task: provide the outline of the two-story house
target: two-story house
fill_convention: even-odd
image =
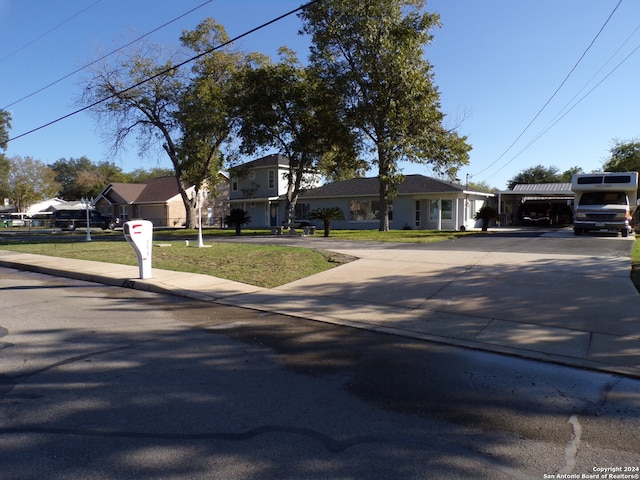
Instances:
[[[247,212],[252,217],[249,227],[256,228],[281,226],[286,220],[288,179],[290,163],[288,158],[280,154],[272,154],[244,164],[230,170],[230,182],[229,203],[231,209],[239,208]],[[320,176],[310,172],[304,176],[304,187],[308,188],[320,185]],[[296,220],[308,218],[310,205],[299,203],[296,207]]]

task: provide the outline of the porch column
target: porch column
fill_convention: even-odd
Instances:
[[[437,205],[438,211],[437,230],[442,230],[442,199],[440,198],[438,198]]]
[[[453,207],[453,214],[454,230],[459,230],[459,222],[458,224],[459,213],[458,208],[459,210],[459,200],[456,196],[455,201]]]

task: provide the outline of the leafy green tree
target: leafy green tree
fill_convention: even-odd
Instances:
[[[467,163],[470,148],[465,139],[444,125],[444,115],[440,110],[439,93],[434,83],[434,76],[431,64],[424,57],[424,48],[432,39],[430,31],[440,23],[438,15],[424,12],[425,0],[370,0],[362,3],[350,0],[327,0],[310,5],[300,15],[304,22],[303,31],[312,35],[310,62],[319,79],[333,92],[340,97],[338,116],[349,124],[365,151],[375,153],[373,164],[377,165],[380,190],[381,215],[379,230],[389,230],[389,212],[391,202],[403,177],[398,164],[401,160],[432,165],[433,170],[454,178],[459,167]]]
[[[316,209],[310,212],[310,219],[315,220],[320,220],[323,222],[324,232],[324,237],[330,237],[330,225],[333,220],[338,221],[346,219],[343,212],[339,207],[328,207],[326,208],[322,208]]]
[[[566,170],[560,175],[559,182],[566,183],[570,183],[572,180],[573,175],[576,174],[584,173],[584,171],[581,167],[577,166],[575,166],[571,168]]]
[[[538,165],[533,167],[523,170],[508,181],[508,189],[513,189],[514,186],[518,184],[554,183],[562,182],[562,177],[558,172],[557,166],[545,167],[542,165]]]
[[[488,183],[483,181],[484,182],[469,182],[467,187],[470,190],[482,192],[496,192],[498,188],[490,186]]]
[[[58,193],[60,186],[55,180],[55,172],[48,166],[42,162],[29,157],[23,158],[19,156],[15,156],[10,159],[11,167],[8,178],[9,196],[11,202],[19,212],[25,211],[31,204],[54,196]]]
[[[109,128],[110,139],[114,149],[121,149],[131,133],[136,132],[138,145],[143,153],[153,146],[160,146],[170,159],[186,212],[186,226],[193,229],[196,224],[197,195],[188,195],[187,190],[193,185],[199,191],[208,181],[211,192],[218,179],[217,173],[220,168],[220,147],[230,136],[232,120],[228,115],[230,95],[228,90],[235,70],[248,60],[245,56],[232,50],[230,46],[212,49],[228,42],[228,37],[223,27],[207,18],[192,31],[184,32],[181,38],[182,54],[165,54],[163,49],[156,45],[134,51],[122,51],[113,65],[103,64],[95,69],[84,90],[83,100],[90,104],[98,102],[92,110]],[[177,67],[187,56],[192,57],[195,53],[198,57],[191,70]]]
[[[51,166],[52,170],[56,173],[55,179],[61,186],[59,194],[60,198],[67,200],[76,200],[86,196],[77,181],[80,172],[87,170],[91,170],[93,166],[92,162],[85,156],[78,158],[62,158],[54,162]]]
[[[237,209],[232,209],[225,219],[225,223],[228,225],[233,225],[235,228],[235,235],[241,235],[241,231],[242,225],[251,223],[251,216],[247,212],[239,208],[235,208]]]
[[[7,147],[7,145],[9,138],[9,131],[11,127],[11,116],[9,112],[0,109],[0,150],[5,151]]]
[[[238,134],[241,139],[240,152],[250,155],[262,150],[276,150],[289,159],[289,170],[287,174],[287,226],[291,226],[295,218],[295,206],[301,192],[308,186],[314,172],[319,170],[343,172],[351,166],[357,165],[353,139],[350,132],[337,116],[336,98],[330,96],[324,85],[316,80],[309,70],[303,67],[290,49],[280,48],[280,62],[275,64],[265,60],[255,67],[246,68],[239,78],[238,89],[233,96],[236,100],[237,115],[240,119]]]
[[[136,169],[131,172],[125,173],[126,181],[125,183],[144,183],[150,179],[171,176],[175,175],[172,169],[162,168],[157,167],[150,170],[140,168]]]
[[[11,163],[9,159],[3,154],[5,153],[0,152],[0,206],[4,199],[8,198],[9,192],[8,178],[11,167]]]
[[[68,159],[62,158],[53,163],[51,167],[56,173],[55,179],[61,186],[59,194],[60,198],[67,200],[77,200],[84,197],[88,198],[95,197],[111,182],[125,182],[127,177],[120,168],[113,163],[104,161],[96,164],[92,162],[85,156],[76,159],[72,158]]]
[[[7,147],[7,143],[9,139],[9,131],[11,127],[11,115],[7,112],[3,110],[0,110],[0,201],[9,195],[9,189],[7,181],[11,165],[9,160],[4,153]]]
[[[616,139],[610,151],[610,157],[603,165],[603,170],[612,172],[635,171],[640,171],[640,139],[636,139],[628,141],[622,141]]]
[[[216,192],[215,186],[220,180],[219,174],[224,162],[222,151],[223,144],[231,141],[231,134],[238,120],[232,104],[238,72],[248,65],[260,60],[262,55],[254,53],[246,55],[229,47],[220,50],[219,46],[229,43],[229,38],[222,25],[209,18],[200,23],[193,31],[184,32],[180,39],[183,46],[201,56],[195,63],[192,69],[192,74],[181,96],[175,117],[182,136],[177,146],[177,152],[181,162],[180,166],[184,178],[200,190],[207,181],[209,192]]]

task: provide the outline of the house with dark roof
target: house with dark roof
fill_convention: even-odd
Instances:
[[[230,183],[229,200],[230,208],[238,208],[247,212],[251,217],[250,228],[275,227],[281,225],[286,218],[286,212],[289,165],[289,159],[281,154],[272,154],[246,163],[230,170]],[[305,188],[312,188],[320,185],[320,176],[310,170],[304,177],[303,183]],[[299,204],[296,213],[298,219],[308,218],[309,209],[303,210],[303,205]]]
[[[176,178],[172,176],[149,179],[146,183],[111,183],[100,193],[95,202],[95,206],[101,213],[118,217],[121,224],[129,220],[138,219],[145,219],[151,221],[156,228],[165,226],[174,227],[183,226],[186,221],[186,212],[182,198],[179,191]],[[221,173],[221,181],[217,187],[217,195],[212,195],[207,192],[202,206],[203,214],[202,225],[219,225],[226,214],[225,203],[228,198],[228,177]],[[189,187],[186,195],[194,196],[194,187]]]
[[[398,194],[392,201],[389,222],[391,229],[417,229],[456,230],[482,227],[473,219],[477,211],[494,197],[493,193],[468,190],[464,186],[417,174],[405,175],[398,189]],[[338,229],[378,229],[380,214],[379,189],[379,181],[377,177],[368,177],[336,182],[305,191],[298,202],[308,205],[308,211],[318,208],[339,207],[345,215],[345,221],[332,221],[332,227]]]
[[[476,228],[475,214],[485,203],[493,201],[494,193],[473,191],[460,185],[421,175],[406,175],[399,187],[398,195],[393,199],[390,216],[390,229],[401,229],[405,228],[452,230]],[[230,200],[231,208],[240,208],[248,212],[251,217],[250,228],[274,227],[282,225],[286,218],[286,202],[288,159],[281,155],[269,155],[231,170],[231,183]],[[380,206],[379,201],[379,182],[377,177],[360,178],[320,185],[319,177],[310,173],[306,180],[307,188],[301,193],[296,208],[296,221],[308,221],[310,212],[317,208],[339,207],[345,215],[345,221],[332,221],[332,227],[339,229],[377,229],[379,225]]]

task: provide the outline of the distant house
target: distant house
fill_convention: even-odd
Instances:
[[[186,219],[186,212],[182,198],[179,192],[176,178],[172,176],[149,179],[146,183],[110,183],[99,195],[95,201],[96,209],[102,213],[115,216],[123,223],[131,219],[145,219],[151,221],[155,227],[175,227],[184,226]],[[220,180],[216,196],[207,194],[202,206],[203,220],[203,225],[219,225],[220,220],[225,214],[225,203],[228,198],[228,177],[221,173]],[[187,188],[187,196],[194,196],[194,186]]]
[[[39,213],[44,212],[50,211],[56,208],[61,208],[67,204],[64,200],[57,198],[50,198],[33,204],[28,207],[25,213],[29,216]]]
[[[451,230],[474,228],[477,222],[472,218],[486,202],[493,202],[494,193],[471,191],[459,185],[420,175],[407,175],[399,188],[399,194],[393,199],[390,220],[390,228],[434,229]],[[250,214],[252,228],[281,226],[286,218],[286,199],[288,159],[281,155],[271,155],[248,163],[231,171],[230,208],[241,208]],[[319,185],[319,178],[309,173],[308,183],[311,187],[303,191],[296,206],[296,221],[307,221],[312,210],[325,207],[339,207],[345,215],[345,221],[333,221],[331,227],[341,229],[377,229],[379,225],[379,182],[377,177],[356,179]]]

